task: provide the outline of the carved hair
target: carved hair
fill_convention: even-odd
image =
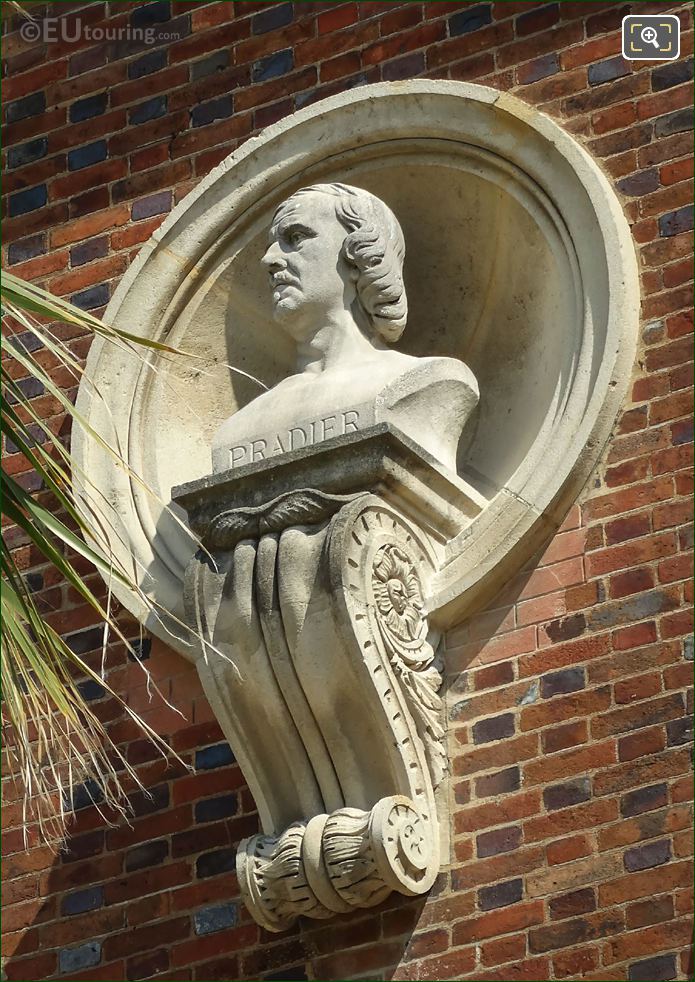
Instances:
[[[281,205],[272,222],[277,222],[281,212],[299,195],[312,192],[327,194],[337,198],[336,217],[348,232],[342,247],[343,258],[358,271],[356,286],[357,296],[376,333],[384,342],[396,342],[405,328],[407,316],[407,301],[403,278],[403,266],[405,246],[402,230],[395,216],[385,203],[366,190],[340,183],[314,185],[301,189]]]

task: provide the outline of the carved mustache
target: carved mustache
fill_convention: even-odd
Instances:
[[[274,288],[278,286],[289,285],[298,286],[298,281],[288,273],[284,271],[276,272],[270,275],[271,284]]]

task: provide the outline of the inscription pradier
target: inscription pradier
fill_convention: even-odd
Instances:
[[[262,460],[288,452],[310,446],[328,439],[358,431],[360,427],[360,410],[349,409],[315,420],[311,420],[300,423],[283,432],[277,432],[231,448],[229,466],[233,468]]]

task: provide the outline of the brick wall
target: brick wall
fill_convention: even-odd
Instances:
[[[156,640],[139,644],[140,657],[183,718],[148,694],[140,665],[112,646],[108,678],[196,771],[162,762],[97,685],[85,691],[152,795],[133,794],[135,818],[106,827],[86,788],[77,801],[72,837],[59,857],[37,844],[24,851],[17,791],[6,787],[3,944],[7,979],[379,979],[686,979],[692,898],[691,780],[688,774],[692,676],[691,581],[692,164],[691,149],[692,12],[689,4],[546,3],[157,3],[53,3],[68,26],[68,40],[27,44],[12,21],[4,39],[5,196],[4,265],[99,314],[137,250],[171,209],[215,164],[258,129],[312,101],[363,82],[423,76],[477,81],[510,91],[558,120],[597,157],[620,195],[639,250],[643,300],[641,338],[630,394],[599,467],[556,537],[484,612],[450,632],[447,663],[454,689],[454,860],[426,900],[393,898],[374,911],[272,937],[257,928],[240,904],[233,870],[236,842],[257,829],[254,804],[189,665]],[[85,657],[95,658],[101,635],[89,610],[43,566],[16,530],[8,532],[47,617]],[[684,27],[681,58],[675,63],[627,63],[620,57],[620,22],[630,10],[679,13]],[[77,20],[95,29],[126,25],[159,31],[153,43],[71,40]],[[26,380],[23,388],[56,431],[66,428],[55,400]],[[32,487],[21,456],[8,452],[4,465]],[[72,329],[61,331],[82,357],[89,343]],[[35,356],[51,367],[49,351]]]

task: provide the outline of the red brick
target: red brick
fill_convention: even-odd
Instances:
[[[519,660],[519,674],[521,678],[540,674],[558,668],[587,661],[605,654],[611,649],[610,637],[606,634],[584,638],[575,639],[529,655],[522,656]]]
[[[527,843],[536,842],[563,834],[571,834],[579,828],[603,824],[615,820],[618,816],[618,807],[615,800],[604,800],[584,803],[533,818],[524,823],[524,838]]]
[[[534,901],[529,903],[517,904],[481,915],[476,918],[471,918],[454,925],[452,932],[452,944],[457,945],[470,944],[484,939],[511,933],[542,922],[544,918],[543,905],[541,901]]]
[[[108,959],[143,951],[163,945],[170,944],[185,937],[189,934],[191,927],[190,919],[186,917],[179,917],[119,934],[112,933],[103,943],[104,957]]]
[[[607,686],[599,689],[579,692],[555,698],[548,702],[522,708],[521,721],[521,730],[535,729],[575,717],[591,715],[602,712],[610,706],[610,691]]]
[[[523,933],[496,940],[487,942],[481,945],[480,950],[482,964],[487,967],[523,959],[527,952],[526,937]]]
[[[653,672],[616,683],[614,687],[615,702],[621,704],[628,703],[647,698],[661,691],[661,678],[659,673]]]
[[[654,622],[650,621],[620,629],[615,631],[612,636],[612,643],[615,651],[622,651],[641,647],[647,645],[656,640],[656,626]]]
[[[524,783],[529,784],[546,783],[579,773],[585,773],[604,766],[611,761],[616,760],[616,749],[615,742],[610,739],[601,743],[595,743],[589,746],[577,748],[553,755],[549,757],[527,762],[524,767]]]
[[[686,159],[667,164],[661,167],[659,172],[661,185],[666,186],[684,181],[693,176],[693,159]]]
[[[599,961],[599,950],[595,947],[588,946],[583,948],[575,948],[570,951],[554,954],[552,961],[555,975],[559,980],[571,976],[584,977],[588,971],[597,968]]]
[[[670,895],[657,898],[651,898],[646,901],[639,901],[629,905],[626,911],[626,925],[628,930],[666,921],[672,920],[674,915],[674,901]]]
[[[683,774],[687,768],[687,756],[685,752],[679,751],[666,751],[646,759],[628,764],[620,764],[614,767],[599,772],[594,779],[594,795],[600,795],[611,794],[644,784],[655,782],[662,779]]]
[[[553,753],[587,742],[588,734],[586,721],[580,720],[551,729],[543,731],[541,739],[543,749],[546,754]]]
[[[588,855],[593,851],[586,835],[577,835],[568,838],[564,838],[552,843],[549,843],[546,849],[547,860],[549,865],[563,864]]]
[[[663,950],[686,944],[691,940],[692,928],[690,920],[666,923],[632,932],[608,940],[604,948],[604,964],[610,964],[630,958],[650,955]]]
[[[561,53],[561,65],[565,71],[582,65],[586,65],[607,58],[620,52],[621,48],[621,40],[619,36],[614,34],[581,44]]]

